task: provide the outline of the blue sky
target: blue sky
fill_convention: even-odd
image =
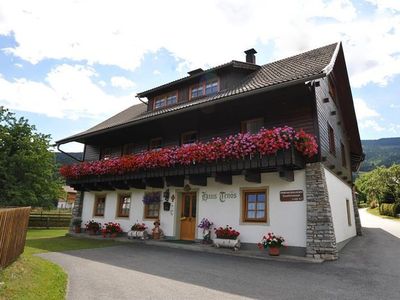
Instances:
[[[400,136],[400,13],[400,0],[311,0],[305,1],[283,0],[273,4],[269,1],[226,1],[202,1],[202,5],[197,7],[195,14],[192,1],[157,1],[142,3],[135,1],[0,1],[0,105],[7,107],[18,115],[26,117],[42,132],[51,135],[54,141],[87,129],[108,117],[137,102],[136,93],[184,76],[190,70],[201,67],[206,68],[232,60],[244,60],[243,50],[254,47],[258,51],[257,63],[261,64],[341,40],[343,43],[361,135],[363,139]],[[82,149],[81,145],[70,144],[63,146],[64,150],[77,151]]]

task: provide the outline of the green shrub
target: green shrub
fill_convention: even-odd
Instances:
[[[392,203],[390,204],[386,203],[382,203],[379,207],[379,211],[381,215],[385,215],[395,217],[398,212],[400,208],[400,204],[398,203]]]
[[[368,208],[369,207],[367,203],[363,202],[365,203],[358,203],[358,208]]]

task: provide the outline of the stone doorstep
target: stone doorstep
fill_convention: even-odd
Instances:
[[[242,257],[249,258],[272,261],[292,262],[303,263],[321,263],[325,260],[320,258],[305,257],[290,255],[270,256],[265,251],[251,250],[245,250],[233,251],[232,249],[222,248],[216,248],[211,245],[207,245],[198,243],[190,244],[182,244],[178,243],[168,242],[168,240],[151,240],[129,239],[126,236],[114,238],[104,238],[100,235],[93,236],[85,234],[68,233],[65,235],[80,238],[86,238],[102,240],[112,240],[125,243],[133,243],[164,247],[171,248],[180,249],[192,251],[226,255],[238,257]]]

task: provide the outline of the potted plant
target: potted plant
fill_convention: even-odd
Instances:
[[[132,238],[139,238],[144,239],[147,234],[146,230],[147,228],[146,224],[144,223],[140,223],[136,222],[136,223],[132,225],[131,230],[128,234],[129,237]]]
[[[203,229],[203,243],[207,244],[211,243],[211,231],[210,231],[213,225],[213,223],[206,218],[203,218],[197,227]]]
[[[268,248],[269,255],[274,256],[279,256],[280,254],[280,248],[284,246],[283,243],[285,241],[283,237],[281,236],[276,235],[273,233],[268,233],[267,236],[263,236],[263,237],[260,243],[258,243],[258,247],[261,249],[266,249]]]
[[[216,236],[217,237],[213,240],[214,244],[217,248],[222,247],[233,248],[236,252],[240,247],[240,241],[238,237],[239,237],[240,233],[228,225],[227,224],[225,228],[221,227],[217,228],[214,229]]]
[[[89,220],[85,225],[86,231],[89,232],[90,235],[94,235],[99,231],[101,227],[101,223],[99,223],[93,220]]]
[[[105,229],[107,233],[109,233],[111,238],[116,238],[118,234],[123,232],[121,227],[119,223],[109,222],[104,224],[104,229]]]
[[[72,223],[74,230],[75,233],[81,233],[81,228],[82,220],[80,218],[76,218],[74,219],[73,219]]]

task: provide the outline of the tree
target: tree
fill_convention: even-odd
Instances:
[[[29,124],[27,119],[23,118],[17,119],[13,113],[12,113],[0,105],[0,206],[36,206],[51,207],[61,194],[61,183],[56,166],[54,153],[49,151],[50,143],[50,136],[42,134],[37,132],[35,126]]]

